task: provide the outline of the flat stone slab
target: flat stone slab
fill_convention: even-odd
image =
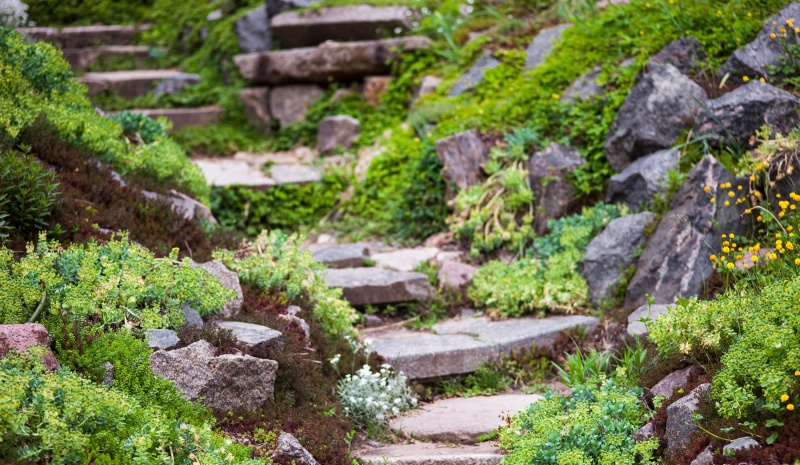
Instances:
[[[262,348],[276,348],[281,349],[284,344],[282,333],[278,331],[265,326],[242,322],[226,321],[216,323],[219,328],[231,331],[238,341],[243,344],[251,347]]]
[[[170,132],[175,131],[188,126],[195,126],[202,127],[219,123],[224,110],[219,106],[204,106],[206,107],[184,108],[152,109],[135,109],[130,111],[143,114],[151,118],[156,119],[163,116],[173,124]]]
[[[401,272],[378,268],[350,268],[346,269],[329,269],[325,278],[329,287],[343,288],[343,297],[352,305],[379,305],[429,299],[433,291],[426,275],[414,272]]]
[[[378,39],[387,32],[393,32],[396,28],[407,29],[411,12],[408,8],[401,6],[391,6],[379,7],[368,5],[350,5],[338,7],[322,8],[315,11],[294,12],[290,11],[281,13],[271,18],[270,27],[273,37],[283,48],[292,48],[313,46],[329,40],[342,42],[372,40]]]
[[[415,439],[439,442],[452,442],[464,444],[474,444],[480,436],[488,434],[505,424],[503,416],[507,414],[513,415],[544,397],[540,395],[507,394],[495,396],[446,399],[422,406],[390,421],[390,427],[393,431],[406,433]]]
[[[483,363],[518,349],[530,349],[532,345],[546,346],[552,343],[560,332],[580,326],[590,330],[600,322],[597,318],[577,315],[569,316],[560,315],[539,319],[531,317],[492,321],[485,317],[455,319],[436,324],[431,329],[436,333],[414,331],[402,328],[396,329],[377,329],[365,332],[374,340],[374,350],[389,360],[397,370],[404,372],[410,379],[430,379],[473,372]]]
[[[318,182],[322,180],[322,173],[317,167],[305,165],[298,163],[282,163],[270,164],[266,173],[265,166],[273,161],[269,154],[260,155],[243,153],[238,153],[234,157],[195,159],[194,163],[201,169],[210,185],[215,186],[226,186],[237,185],[250,186],[256,188],[266,188],[283,184],[292,184]],[[284,156],[278,159],[288,158]]]
[[[322,181],[322,173],[317,167],[297,164],[277,164],[269,167],[269,176],[275,180],[278,185],[289,184],[304,184]]]
[[[257,84],[277,85],[299,83],[327,83],[331,80],[336,81],[356,81],[368,76],[389,74],[391,68],[389,61],[398,56],[398,51],[410,51],[428,49],[431,43],[427,37],[414,36],[410,37],[354,42],[330,42],[317,47],[308,47],[268,52],[261,52],[238,55],[233,58],[243,76],[250,81]]]
[[[89,95],[95,95],[107,90],[115,91],[119,96],[129,99],[144,95],[152,91],[159,82],[165,79],[175,77],[183,74],[179,71],[173,70],[138,70],[122,71],[100,72],[88,73],[83,76],[75,79],[88,86],[89,91]]]
[[[168,350],[176,347],[180,340],[175,331],[168,329],[150,329],[145,332],[147,342],[149,347],[158,350]]]
[[[149,57],[149,47],[145,46],[123,45],[108,45],[73,49],[67,49],[63,51],[64,58],[69,62],[74,71],[82,71],[102,60],[129,58],[138,66],[143,66]]]
[[[365,258],[368,256],[368,247],[358,244],[342,244],[322,248],[312,252],[314,261],[322,263],[331,268],[346,268],[363,267]]]
[[[51,42],[63,48],[80,48],[98,45],[130,45],[137,32],[149,29],[150,25],[129,26],[121,25],[93,25],[95,26],[66,27],[61,29],[50,27],[41,27],[19,28],[19,32],[34,40]]]
[[[376,254],[371,257],[377,267],[386,268],[398,271],[404,271],[408,272],[412,271],[418,266],[436,258],[439,252],[439,248],[427,247],[422,248],[402,249],[390,252],[380,253]]]
[[[360,458],[360,462],[370,465],[381,465],[385,464],[398,465],[499,465],[504,455],[501,449],[491,443],[483,443],[476,445],[461,445],[426,443],[414,443],[393,445],[363,450],[355,454]]]

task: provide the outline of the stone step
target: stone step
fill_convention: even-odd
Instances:
[[[401,432],[417,440],[466,444],[475,444],[480,437],[487,435],[505,424],[504,418],[516,414],[544,397],[540,395],[505,394],[503,395],[445,399],[421,406],[390,422],[390,429],[396,432]]]
[[[378,268],[347,268],[345,269],[331,269],[327,271],[326,280],[328,286],[342,288],[344,298],[353,305],[357,306],[366,305],[382,305],[429,299],[433,291],[426,275],[414,272],[401,272]]]
[[[273,154],[256,154],[238,153],[234,157],[195,159],[195,164],[199,166],[210,185],[221,187],[235,185],[249,186],[255,188],[268,188],[274,186],[286,184],[302,184],[322,181],[322,174],[319,168],[301,163],[297,160],[293,162],[285,153]],[[267,163],[271,164],[265,170]]]
[[[393,251],[374,254],[370,258],[375,262],[375,266],[400,271],[413,271],[417,266],[430,261],[437,257],[440,252],[439,248],[431,247],[419,247],[421,248],[401,249]]]
[[[239,55],[233,58],[243,76],[254,83],[276,85],[298,83],[328,83],[330,79],[337,81],[350,81],[359,80],[367,76],[384,75],[390,72],[389,60],[397,57],[397,50],[413,51],[430,48],[431,42],[427,37],[414,36],[410,37],[367,41],[336,43],[325,43],[318,47],[309,47],[268,52],[259,52]]]
[[[135,109],[130,111],[140,113],[155,119],[163,116],[173,124],[170,132],[175,131],[188,126],[205,126],[218,124],[223,113],[223,109],[219,106],[204,106],[206,107],[184,108],[154,109]]]
[[[483,443],[476,445],[460,445],[429,443],[414,443],[406,444],[390,445],[358,451],[355,455],[359,457],[361,463],[369,465],[381,465],[385,464],[398,465],[499,465],[503,457],[502,450],[490,443]]]
[[[48,27],[32,27],[18,28],[19,32],[34,40],[51,42],[65,49],[71,49],[89,47],[100,45],[131,45],[137,32],[150,29],[150,25],[129,26],[125,25],[95,25],[87,26],[58,28]]]
[[[107,90],[111,90],[116,92],[120,96],[127,99],[132,99],[146,94],[152,91],[159,82],[165,79],[179,77],[182,73],[176,70],[138,70],[122,71],[100,72],[88,73],[81,77],[76,78],[76,80],[85,84],[89,89],[89,95],[95,95]]]
[[[314,46],[329,40],[336,41],[353,41],[376,40],[400,29],[408,29],[411,10],[402,6],[393,6],[379,7],[368,5],[349,5],[339,7],[321,8],[317,10],[301,12],[289,11],[281,13],[271,18],[270,27],[273,37],[283,49]]]
[[[464,318],[450,320],[435,324],[430,332],[414,331],[402,328],[378,328],[366,330],[365,334],[374,340],[374,350],[392,363],[398,370],[404,372],[410,379],[431,379],[474,372],[481,364],[519,349],[530,349],[532,345],[542,347],[551,344],[560,332],[580,326],[590,330],[600,322],[597,318],[577,315],[568,316],[560,315],[540,319],[531,317],[509,319],[502,321],[491,321],[486,317]]]
[[[346,268],[363,267],[365,264],[365,260],[368,256],[368,247],[362,244],[339,244],[318,249],[312,251],[313,260],[323,264],[330,268]]]
[[[100,61],[109,60],[130,58],[136,67],[144,67],[150,56],[150,48],[146,46],[124,45],[105,45],[103,46],[64,49],[63,53],[64,57],[70,64],[73,70],[77,72],[85,70]]]

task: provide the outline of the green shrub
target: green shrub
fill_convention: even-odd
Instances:
[[[0,216],[7,216],[6,226],[16,229],[23,234],[29,234],[46,227],[48,217],[54,205],[57,194],[56,189],[56,175],[45,168],[31,155],[15,151],[0,153],[0,200]]]
[[[159,137],[166,136],[167,124],[166,120],[157,121],[141,113],[135,113],[128,110],[125,110],[111,118],[121,125],[123,133],[127,136],[138,136],[147,144],[153,143]]]
[[[26,2],[29,6],[30,19],[39,24],[51,26],[76,24],[87,25],[99,23],[110,24],[141,24],[153,4],[153,0],[138,0],[127,2],[120,2],[112,0],[103,0],[92,2],[87,2],[79,0],[68,0],[56,2],[45,0],[31,0]]]

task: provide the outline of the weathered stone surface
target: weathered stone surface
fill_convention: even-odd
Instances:
[[[787,53],[782,41],[769,38],[771,33],[779,34],[778,28],[785,27],[787,19],[800,20],[800,3],[793,2],[780,12],[765,22],[755,40],[741,49],[736,50],[720,69],[718,76],[730,73],[741,82],[741,76],[747,76],[753,79],[760,77],[769,77],[768,71],[770,66],[780,65],[782,59],[787,57]]]
[[[742,437],[736,439],[723,447],[723,453],[726,454],[733,453],[744,450],[754,448],[762,448],[758,441],[750,437]]]
[[[270,27],[276,41],[284,48],[293,48],[315,46],[328,40],[341,42],[374,40],[398,28],[407,29],[410,10],[403,6],[386,6],[380,7],[368,5],[349,5],[345,6],[322,8],[314,11],[296,12],[291,11],[278,14],[270,18]]]
[[[434,333],[413,331],[405,329],[377,329],[367,332],[374,341],[373,347],[376,352],[386,357],[398,370],[404,372],[410,379],[429,379],[473,372],[484,362],[519,349],[528,349],[534,344],[538,347],[545,347],[552,343],[558,334],[562,331],[580,326],[590,329],[598,324],[597,318],[582,316],[553,316],[542,319],[532,318],[518,318],[502,321],[491,321],[485,317],[457,319],[438,323],[432,327]]]
[[[309,324],[302,318],[298,316],[300,313],[300,308],[296,306],[288,306],[286,314],[280,314],[279,318],[290,324],[294,324],[302,331],[307,348],[310,346],[311,338],[311,329]]]
[[[437,154],[444,164],[443,175],[447,181],[454,183],[458,188],[463,190],[480,181],[482,177],[482,170],[487,160],[489,150],[483,142],[476,131],[469,130],[436,141],[435,145]]]
[[[714,461],[714,453],[711,446],[707,446],[691,463],[690,465],[712,465]]]
[[[132,112],[143,114],[151,118],[156,119],[163,116],[172,123],[171,132],[190,126],[195,126],[202,127],[219,123],[224,110],[219,106],[205,106],[207,107],[185,108],[140,109],[133,109]]]
[[[666,182],[669,170],[678,170],[680,154],[677,149],[664,150],[636,159],[621,172],[611,177],[609,181],[606,199],[606,203],[620,203],[626,205],[635,211],[651,202],[657,194],[663,194],[666,190]]]
[[[652,422],[648,422],[648,423],[641,427],[634,435],[634,440],[637,442],[642,442],[647,440],[656,435],[654,424]]]
[[[180,340],[174,330],[166,329],[150,329],[145,332],[145,337],[150,348],[160,350],[168,350],[176,347]]]
[[[344,244],[340,245],[334,245],[317,250],[312,253],[314,261],[322,263],[331,268],[352,268],[364,266],[364,261],[368,254],[368,250],[366,246],[358,244]]]
[[[422,273],[410,272],[399,272],[391,270],[376,268],[351,268],[347,269],[332,269],[327,271],[326,281],[329,286],[343,288],[343,297],[353,305],[372,305],[398,303],[402,302],[429,299],[432,294],[432,289],[426,276]]]
[[[257,358],[246,355],[229,355],[215,356],[217,350],[206,341],[201,340],[184,348],[171,351],[158,350],[149,356],[150,364],[154,374],[168,380],[172,381],[184,397],[193,401],[203,398],[205,405],[217,412],[226,412],[253,411],[262,407],[267,401],[272,399],[278,365],[275,361]]]
[[[102,45],[131,45],[137,32],[149,29],[150,25],[131,26],[107,25],[96,25],[92,26],[68,27],[60,29],[48,27],[41,27],[19,28],[19,32],[34,40],[51,42],[65,49],[74,49]]]
[[[394,50],[405,50],[410,51],[430,48],[430,40],[425,37],[410,37],[357,42],[326,43],[318,47],[310,47],[268,52],[260,52],[235,56],[234,61],[245,78],[257,84],[279,85],[297,83],[327,83],[331,78],[335,81],[355,81],[371,75],[384,75],[390,72],[389,60],[398,57]]]
[[[529,161],[529,176],[538,206],[535,213],[535,228],[538,234],[544,234],[547,230],[547,220],[558,218],[565,215],[570,205],[575,199],[573,186],[567,175],[586,162],[579,153],[569,147],[557,143],[553,143],[544,150],[533,154]]]
[[[358,138],[360,133],[360,124],[358,120],[350,116],[344,115],[337,115],[324,118],[318,123],[317,140],[317,146],[321,153],[329,153],[334,151],[338,148],[349,149]]]
[[[383,326],[384,322],[382,318],[376,315],[366,314],[364,317],[365,324],[364,324],[366,328],[373,328]]]
[[[619,110],[606,138],[605,147],[606,158],[614,169],[620,171],[636,159],[671,146],[682,131],[689,128],[698,110],[707,99],[705,91],[671,65],[656,66],[641,78],[632,90]]]
[[[580,273],[587,281],[589,288],[589,300],[596,305],[606,302],[615,297],[620,280],[625,274],[628,268],[636,262],[637,258],[634,253],[644,245],[646,238],[646,228],[657,220],[657,215],[649,211],[637,214],[629,215],[612,220],[603,231],[590,242],[586,249],[586,256],[580,263],[578,269]]]
[[[137,67],[144,67],[145,64],[149,57],[149,47],[145,46],[121,45],[108,45],[73,49],[65,49],[63,52],[64,57],[70,64],[74,71],[83,71],[99,61],[122,58],[127,58],[133,61]]]
[[[76,80],[87,85],[89,89],[89,95],[95,95],[107,90],[113,91],[120,96],[127,99],[132,99],[146,94],[152,91],[157,84],[164,79],[173,78],[182,74],[178,71],[170,70],[133,70],[129,71],[120,71],[98,72],[88,73],[81,77],[76,78]]]
[[[444,288],[455,289],[461,289],[465,288],[472,282],[473,276],[477,268],[471,265],[450,260],[442,261],[438,276],[440,286]]]
[[[269,176],[274,179],[277,185],[292,184],[304,184],[322,181],[322,172],[318,167],[298,164],[277,164],[269,167],[268,172]]]
[[[390,252],[377,253],[371,256],[371,258],[377,267],[390,269],[398,271],[408,272],[412,271],[418,266],[435,258],[440,249],[429,247],[421,247],[410,249],[401,249]]]
[[[651,58],[648,64],[648,68],[651,69],[660,65],[672,65],[682,73],[689,75],[699,70],[701,62],[705,61],[706,56],[699,41],[691,37],[685,37],[673,41]]]
[[[171,95],[182,91],[185,87],[189,87],[197,84],[201,82],[200,76],[196,74],[183,73],[179,73],[165,79],[160,82],[153,91],[153,95],[157,97],[163,95]]]
[[[182,303],[181,310],[184,315],[186,322],[186,326],[190,328],[203,329],[204,323],[200,314],[186,303]]]
[[[18,353],[25,353],[31,348],[35,346],[40,346],[45,348],[45,353],[42,359],[42,362],[46,370],[51,371],[58,369],[59,365],[50,349],[50,343],[48,331],[43,325],[34,323],[27,323],[23,324],[12,324],[0,325],[0,358],[5,357],[11,349]]]
[[[486,71],[495,68],[502,63],[498,60],[493,58],[490,51],[486,51],[476,62],[454,85],[451,89],[448,95],[451,97],[456,97],[476,87],[484,78]]]
[[[653,321],[657,320],[661,315],[668,313],[668,306],[666,305],[654,304],[649,306],[645,303],[631,313],[628,317],[627,333],[632,336],[637,337],[645,337],[648,333],[647,325],[639,320],[646,319],[650,320],[649,324]]]
[[[648,239],[647,245],[638,262],[636,271],[629,284],[626,294],[625,307],[630,310],[646,304],[646,293],[655,299],[656,304],[672,304],[677,296],[686,298],[699,294],[705,282],[713,273],[713,266],[709,259],[710,255],[720,250],[719,232],[744,234],[744,225],[739,216],[741,212],[734,202],[725,207],[723,201],[711,202],[712,197],[719,199],[727,198],[727,190],[719,186],[730,181],[734,190],[739,182],[714,158],[708,154],[688,174],[683,185],[673,198],[670,211],[664,215],[655,230]],[[710,186],[710,192],[704,192],[704,186]]]
[[[284,345],[283,333],[265,326],[241,322],[227,321],[221,321],[216,324],[219,328],[231,331],[238,341],[246,346],[261,349],[282,349]]]
[[[149,200],[155,202],[162,201],[170,205],[172,210],[188,220],[206,221],[212,224],[217,224],[216,220],[213,216],[209,207],[190,197],[171,188],[168,195],[163,195],[153,192],[145,190],[139,191],[143,196]]]
[[[562,24],[557,26],[541,30],[528,46],[526,53],[527,53],[524,70],[533,70],[545,61],[546,58],[552,50],[563,32],[573,26],[570,24]]]
[[[324,91],[320,86],[309,84],[304,85],[294,85],[282,86],[273,88],[271,92],[269,106],[271,116],[279,121],[281,126],[284,127],[305,121],[308,110],[317,99],[323,95]]]
[[[697,366],[692,365],[682,369],[671,373],[654,385],[650,392],[654,396],[661,396],[669,398],[680,389],[686,388],[693,378],[703,372],[703,370]]]
[[[422,443],[391,445],[361,451],[356,454],[365,465],[500,465],[504,456],[503,451],[489,441],[475,445],[454,445],[450,444],[446,446],[440,444]]]
[[[253,87],[243,89],[238,92],[237,97],[243,104],[246,117],[251,124],[265,133],[269,133],[271,124],[270,102],[269,95],[271,90],[267,87]]]
[[[416,409],[390,421],[390,430],[404,433],[415,439],[436,442],[450,442],[462,444],[474,444],[480,436],[488,434],[505,424],[503,415],[514,415],[543,398],[539,395],[528,395],[510,394],[484,397],[456,398],[442,400],[420,406]]]
[[[439,77],[431,75],[427,75],[422,77],[419,88],[416,93],[415,98],[421,97],[425,95],[433,94],[437,89],[442,80]]]
[[[754,80],[716,99],[708,101],[705,108],[699,111],[694,132],[699,136],[706,136],[709,143],[716,146],[721,146],[737,144],[745,148],[750,148],[749,140],[764,124],[779,132],[786,134],[794,128],[800,120],[800,99],[789,93],[762,82]]]
[[[603,95],[604,91],[604,87],[596,82],[601,71],[601,67],[597,66],[577,79],[564,91],[560,101],[570,103],[588,99],[594,97]]]
[[[242,53],[246,53],[268,51],[272,46],[272,35],[270,29],[270,23],[267,12],[267,5],[265,4],[250,11],[235,21],[234,22],[234,30],[237,36],[239,47]]]
[[[363,94],[366,101],[373,107],[378,107],[381,98],[387,91],[392,81],[392,76],[367,76],[364,81],[364,89]]]
[[[277,449],[271,458],[285,458],[292,461],[295,465],[318,465],[318,462],[314,458],[300,443],[291,433],[282,432],[277,441]]]
[[[113,384],[114,378],[114,374],[115,370],[113,364],[107,361],[102,363],[102,365],[105,370],[105,374],[104,378],[101,382],[103,385],[110,386]]]
[[[223,287],[234,291],[236,297],[226,303],[224,308],[220,314],[226,318],[236,315],[241,311],[244,301],[242,288],[237,274],[229,269],[222,263],[218,261],[211,261],[199,264],[192,262],[192,267],[202,269],[210,275],[218,279]]]
[[[707,391],[710,385],[706,383],[699,386],[693,390],[686,396],[676,401],[667,408],[667,420],[665,436],[667,443],[667,448],[670,453],[674,453],[683,448],[689,445],[691,438],[690,436],[698,430],[697,424],[693,418],[693,414],[699,410],[700,396]]]
[[[301,164],[301,160],[292,158],[287,152],[272,154],[258,154],[238,153],[233,157],[197,159],[192,160],[203,172],[208,184],[215,186],[224,186],[237,185],[250,186],[254,188],[266,188],[277,185],[286,184],[298,184],[322,181],[322,173],[317,167]],[[272,164],[268,167],[264,167],[268,162]]]

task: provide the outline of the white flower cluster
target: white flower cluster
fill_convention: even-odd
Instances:
[[[385,423],[388,419],[417,405],[416,397],[407,384],[405,376],[401,373],[396,373],[389,364],[384,364],[378,373],[373,373],[369,365],[365,365],[353,375],[348,375],[339,382],[337,390],[339,398],[346,414],[360,426],[377,426]]]
[[[25,25],[27,22],[28,17],[27,10],[29,6],[19,0],[0,0],[0,27],[9,27],[14,28]]]

